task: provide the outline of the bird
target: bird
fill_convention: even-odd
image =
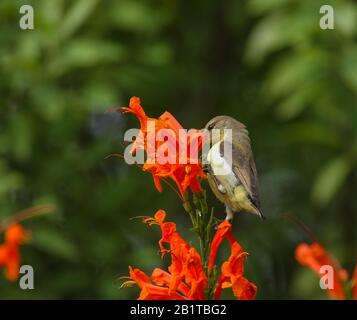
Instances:
[[[263,219],[265,218],[261,210],[258,181],[258,176],[252,150],[248,131],[245,125],[237,120],[229,116],[222,115],[214,117],[206,124],[205,129],[209,133],[210,143],[203,168],[207,175],[209,185],[216,197],[225,205],[226,211],[226,218],[229,222],[233,220],[234,213],[243,211],[257,215]]]

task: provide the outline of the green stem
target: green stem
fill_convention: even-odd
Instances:
[[[216,271],[214,268],[213,272],[208,272],[208,257],[210,249],[212,239],[214,224],[214,208],[209,209],[207,203],[205,190],[201,193],[193,193],[192,204],[190,200],[187,196],[184,199],[183,206],[185,210],[189,215],[193,226],[193,231],[197,234],[199,241],[200,251],[200,255],[202,260],[202,264],[209,281],[208,286],[206,291],[206,295],[208,299],[212,299],[215,285],[216,283]]]
[[[190,202],[188,199],[185,199],[184,203],[183,201],[183,206],[185,210],[189,215],[194,229],[196,229],[197,225],[194,212]]]

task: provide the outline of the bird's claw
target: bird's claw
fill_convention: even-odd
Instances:
[[[205,164],[207,165],[203,165],[202,168],[202,169],[205,174],[209,173],[210,170],[209,165]]]

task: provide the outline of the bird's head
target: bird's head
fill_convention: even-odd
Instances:
[[[209,132],[211,140],[212,145],[213,145],[218,142],[223,138],[224,134],[224,130],[232,130],[238,133],[240,131],[246,131],[246,128],[244,124],[243,124],[237,120],[229,116],[221,115],[222,116],[217,116],[213,118],[206,124],[205,129]],[[220,130],[219,134],[218,135],[216,131],[214,135],[214,130]]]

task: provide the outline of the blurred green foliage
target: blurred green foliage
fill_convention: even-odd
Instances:
[[[27,1],[1,0],[0,8],[0,218],[5,218],[19,210],[40,203],[55,204],[58,209],[54,215],[25,223],[32,232],[34,241],[22,250],[23,262],[35,268],[35,291],[21,291],[16,283],[8,283],[0,275],[0,298],[103,298],[119,299],[136,297],[137,289],[117,289],[116,278],[128,272],[127,265],[139,267],[147,272],[169,261],[160,261],[156,244],[160,231],[148,229],[136,220],[128,220],[133,216],[153,214],[157,209],[165,209],[185,236],[193,238],[188,230],[189,222],[175,194],[168,188],[160,195],[155,189],[150,176],[116,158],[105,159],[108,154],[124,151],[123,133],[126,128],[138,126],[134,120],[107,111],[110,107],[126,105],[132,95],[140,96],[149,115],[157,116],[167,109],[185,126],[200,128],[214,115],[227,114],[237,118],[247,125],[251,135],[260,178],[263,209],[269,220],[262,222],[249,215],[239,215],[235,222],[235,236],[250,254],[247,265],[247,277],[259,286],[259,299],[326,298],[313,274],[295,263],[294,250],[297,243],[308,240],[296,226],[282,217],[285,212],[293,213],[314,230],[318,237],[350,272],[357,259],[357,200],[357,73],[357,3],[351,0],[328,1],[335,8],[335,30],[321,30],[319,8],[325,2],[318,0],[183,1],[175,0],[76,0]],[[22,31],[19,27],[19,9],[22,4],[33,4],[35,15],[35,30]],[[219,217],[224,217],[223,206],[211,197]]]

